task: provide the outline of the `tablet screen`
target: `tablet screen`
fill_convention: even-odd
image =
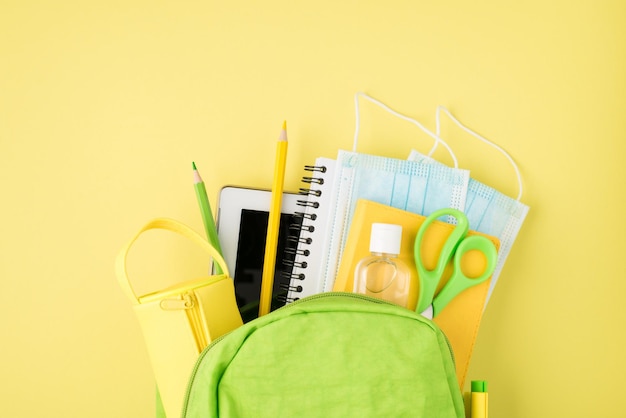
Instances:
[[[234,281],[237,302],[245,323],[258,316],[266,237],[271,195],[271,191],[234,186],[224,186],[220,192],[217,221],[218,234],[224,258]],[[293,215],[299,208],[298,200],[303,198],[299,194],[285,192],[283,196],[275,269],[271,309],[273,310],[285,304],[295,257],[294,253],[303,218]]]
[[[236,262],[234,273],[236,299],[245,323],[258,316],[259,303],[265,251],[265,244],[268,222],[268,212],[256,210],[242,209],[241,216]],[[300,230],[297,226],[301,222],[301,218],[284,212],[281,216],[273,287],[271,311],[286,303],[287,289],[284,285],[292,270],[294,255],[285,250],[295,247],[288,240],[289,236],[295,234]]]

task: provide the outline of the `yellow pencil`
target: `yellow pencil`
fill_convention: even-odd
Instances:
[[[282,128],[277,144],[274,174],[266,240],[259,307],[259,317],[270,312],[273,288],[278,238],[280,223],[282,200],[288,141],[287,142],[286,122],[284,122]]]

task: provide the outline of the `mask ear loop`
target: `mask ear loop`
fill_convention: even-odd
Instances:
[[[434,139],[435,143],[429,154],[429,156],[433,153],[439,143],[443,145],[449,151],[454,163],[454,168],[458,168],[458,162],[454,153],[447,143],[439,137],[439,135],[434,133],[426,128],[420,123],[418,121],[401,114],[393,110],[383,103],[373,98],[362,92],[356,92],[355,97],[356,125],[355,129],[353,147],[353,152],[357,152],[358,139],[360,124],[359,97],[362,97],[381,107],[385,110],[397,117],[415,125],[428,135]]]
[[[440,113],[443,112],[460,128],[467,133],[495,148],[499,151],[506,157],[513,167],[517,177],[519,191],[516,200],[520,201],[522,195],[523,189],[521,175],[517,165],[513,159],[504,149],[463,125],[452,115],[448,109],[441,105],[437,107],[436,118],[436,132],[437,138],[440,134]],[[432,154],[438,144],[436,142],[435,145],[431,151]]]

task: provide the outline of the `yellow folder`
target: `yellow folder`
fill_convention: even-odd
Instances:
[[[359,260],[369,255],[369,246],[372,222],[397,224],[403,227],[400,259],[406,263],[411,270],[413,279],[410,287],[412,294],[409,300],[409,308],[415,309],[419,288],[413,250],[415,238],[420,227],[426,218],[421,215],[408,212],[385,205],[365,200],[358,200],[355,210],[333,290],[353,292],[354,269]],[[490,279],[480,284],[469,288],[452,300],[433,321],[441,328],[448,338],[454,353],[457,376],[460,387],[463,385],[480,323],[488,292]],[[436,220],[431,226],[425,240],[422,253],[427,266],[434,266],[444,242],[455,226]],[[484,259],[481,254],[470,252],[463,257],[462,264],[463,272],[470,277],[479,275],[484,270]],[[451,275],[451,262],[436,290],[439,291]],[[499,248],[499,240],[495,237],[471,231],[467,235],[484,235]]]

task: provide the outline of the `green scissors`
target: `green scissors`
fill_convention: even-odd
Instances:
[[[420,286],[420,292],[417,307],[417,312],[430,319],[438,315],[449,302],[461,292],[488,279],[492,274],[495,268],[497,259],[497,251],[493,242],[483,236],[466,236],[469,229],[469,223],[464,213],[456,209],[446,208],[434,212],[428,216],[418,231],[414,246],[414,254]],[[458,222],[444,244],[438,258],[436,266],[433,270],[428,270],[424,264],[421,255],[422,242],[426,231],[432,222],[445,215],[453,216]],[[468,278],[461,269],[461,261],[464,254],[472,250],[480,251],[486,259],[486,268],[480,276],[475,278]],[[453,271],[450,278],[436,297],[434,296],[437,286],[442,278],[446,266],[453,258]]]

